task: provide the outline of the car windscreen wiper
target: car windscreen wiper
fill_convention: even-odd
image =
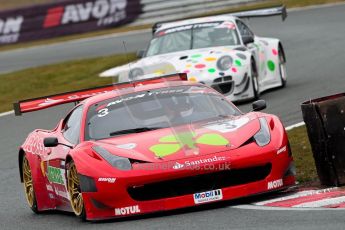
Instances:
[[[136,128],[130,129],[120,130],[113,132],[112,132],[108,135],[113,136],[125,134],[138,133],[149,131],[165,128],[163,127],[139,127],[141,128]]]

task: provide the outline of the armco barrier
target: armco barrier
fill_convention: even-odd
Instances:
[[[159,21],[173,20],[208,13],[213,10],[225,9],[224,7],[238,6],[238,5],[261,0],[66,0],[58,3],[41,5],[14,10],[0,12],[0,45],[15,43],[23,41],[35,40],[55,37],[98,30],[106,28],[114,27],[130,23],[137,25],[152,23]]]
[[[139,0],[67,0],[63,2],[41,5],[19,9],[0,12],[0,45],[25,41],[35,40],[85,32],[93,31],[126,24],[135,21],[142,12],[142,6]]]
[[[323,185],[336,185],[345,184],[345,93],[328,96],[304,102],[301,106],[304,120],[306,124],[308,134],[312,149],[319,178]]]

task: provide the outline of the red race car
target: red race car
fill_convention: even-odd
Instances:
[[[213,89],[202,84],[183,81],[186,77],[183,73],[156,78],[67,93],[23,101],[13,104],[16,115],[39,110],[66,103],[79,102],[53,130],[34,130],[19,149],[19,167],[26,198],[31,209],[37,213],[47,210],[56,210],[73,211],[75,215],[87,220],[97,220],[170,210],[224,200],[228,200],[286,188],[295,184],[295,170],[286,132],[281,122],[276,116],[258,112],[266,107],[265,101],[253,102],[253,112],[244,114],[224,97]]]

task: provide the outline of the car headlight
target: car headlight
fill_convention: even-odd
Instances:
[[[105,149],[99,146],[92,146],[93,150],[97,153],[105,160],[111,165],[116,168],[120,170],[127,171],[132,169],[132,166],[130,160],[127,158],[117,156],[112,154]]]
[[[144,73],[143,69],[139,68],[135,68],[131,70],[130,69],[129,75],[130,76],[128,76],[130,80],[135,80],[139,77],[144,75]]]
[[[229,70],[227,69],[231,68],[233,61],[232,57],[228,56],[224,56],[222,57],[217,61],[217,65],[218,69],[223,70],[221,71]]]
[[[261,128],[260,129],[254,136],[254,138],[257,144],[262,147],[270,143],[271,138],[268,124],[265,118],[261,117],[263,118],[259,118]]]

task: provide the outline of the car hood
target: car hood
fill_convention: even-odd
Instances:
[[[241,146],[260,130],[260,125],[256,113],[250,113],[246,115],[219,119],[211,122],[180,126],[133,134],[119,136],[94,142],[94,145],[98,145],[104,148],[114,155],[147,162],[162,162],[162,159],[166,161],[176,160],[185,158],[205,155],[219,152],[230,151]]]
[[[179,72],[183,72],[187,73],[196,72],[206,69],[208,70],[213,69],[216,71],[216,64],[218,59],[225,55],[231,56],[233,60],[238,59],[247,59],[248,52],[236,50],[239,46],[224,46],[220,47],[217,47],[198,49],[189,50],[178,52],[169,53],[161,55],[157,55],[143,58],[137,61],[131,63],[130,69],[139,68],[143,69],[145,75],[156,73],[159,74],[167,74]],[[117,67],[108,70],[100,74],[101,77],[107,77],[120,76],[121,81],[126,81],[126,76],[128,79],[129,65],[125,65]]]

